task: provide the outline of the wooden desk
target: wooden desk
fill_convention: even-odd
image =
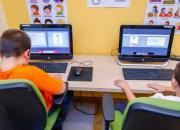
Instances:
[[[73,81],[69,82],[69,90],[78,91],[86,91],[105,92],[121,92],[123,91],[119,88],[113,85],[113,81],[116,79],[120,78],[124,79],[123,76],[122,71],[122,67],[128,67],[126,66],[121,66],[117,64],[117,58],[113,56],[107,56],[87,55],[77,55],[75,56],[74,56],[73,60],[78,61],[89,61],[89,60],[93,62],[92,66],[93,68],[93,81],[91,82],[79,82]],[[156,81],[138,80],[139,81],[128,80],[128,82],[131,88],[134,93],[151,93],[151,89],[147,88],[146,85],[148,83],[155,82],[160,83],[167,86],[171,86],[171,82],[169,81]],[[78,63],[68,64],[67,72],[64,74],[62,74],[63,79],[66,81],[70,70],[71,66],[78,66]],[[170,61],[168,65],[164,68],[172,68],[174,69],[177,62],[175,61]]]

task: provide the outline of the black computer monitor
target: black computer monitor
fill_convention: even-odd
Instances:
[[[29,36],[31,40],[32,45],[30,53],[32,61],[33,60],[61,60],[72,59],[73,57],[73,47],[72,30],[72,26],[68,24],[61,24],[63,25],[57,24],[21,24],[20,27],[20,29],[27,33]]]
[[[174,30],[175,30],[174,26],[158,26],[140,25],[123,25],[120,27],[119,52],[119,56],[118,56],[120,61],[124,61],[143,62],[164,62],[168,61],[170,55],[174,34]]]

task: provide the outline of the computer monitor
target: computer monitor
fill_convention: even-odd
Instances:
[[[29,36],[31,40],[32,45],[30,53],[31,56],[30,56],[32,60],[63,60],[72,59],[73,57],[73,49],[72,30],[72,26],[68,24],[61,24],[63,25],[55,24],[21,24],[20,27],[20,29],[27,33]]]
[[[174,26],[160,26],[140,25],[122,25],[120,28],[119,50],[119,54],[118,56],[120,61],[142,62],[167,62],[169,58],[171,50],[174,34],[174,30],[175,30]]]

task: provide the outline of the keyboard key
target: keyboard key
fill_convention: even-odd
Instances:
[[[173,75],[173,70],[171,69],[150,69],[134,68],[125,68],[121,69],[123,70],[124,79],[127,80],[171,80]]]
[[[30,65],[35,66],[43,70],[48,73],[65,73],[67,68],[68,63],[62,63],[48,62],[31,62]]]

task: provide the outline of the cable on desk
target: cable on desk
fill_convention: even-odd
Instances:
[[[171,52],[170,55],[171,56],[173,56],[180,57],[180,55],[175,55],[175,54]]]
[[[81,92],[80,90],[80,95],[78,101],[75,102],[74,107],[76,110],[84,114],[89,115],[97,115],[99,112],[99,104],[97,98],[92,91],[91,94],[92,94],[95,101],[95,105],[97,105],[97,111],[95,106],[95,112],[94,113],[90,113],[82,110],[76,105],[80,102],[81,102],[81,99],[82,95],[81,97]]]
[[[117,48],[112,50],[111,51],[111,56],[115,56],[118,55],[118,50],[120,49]]]
[[[80,66],[92,66],[93,62],[91,60],[83,61],[72,60],[72,62],[70,64],[76,63]]]
[[[170,59],[171,60],[180,61],[180,55],[176,55],[172,53],[171,52]]]

